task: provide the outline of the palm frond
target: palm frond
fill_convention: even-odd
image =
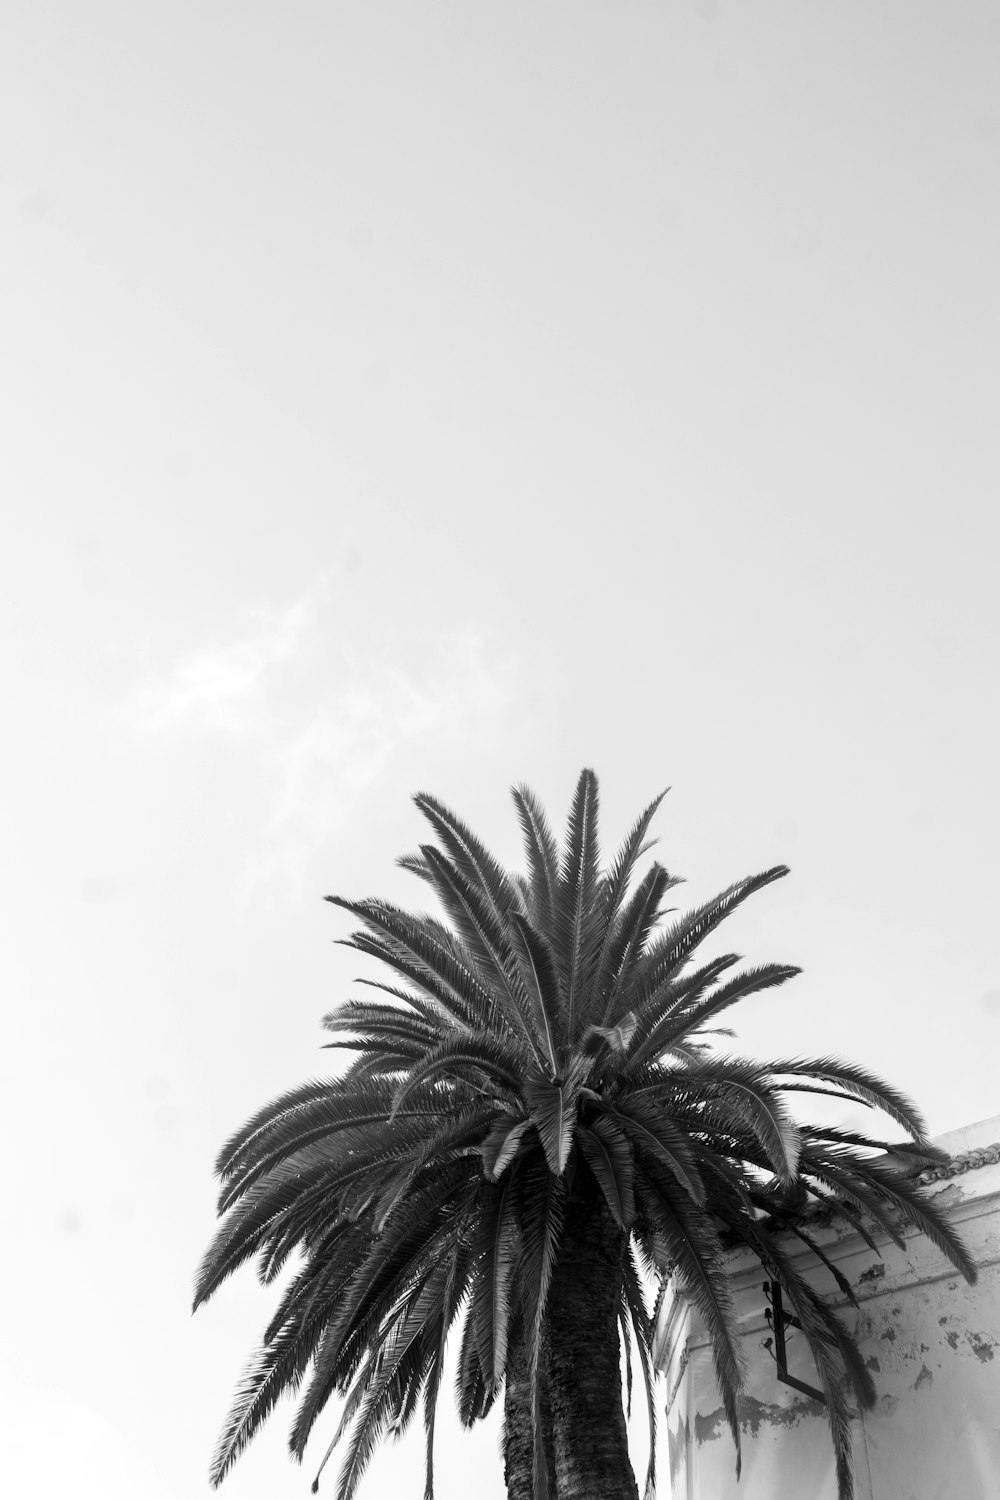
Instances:
[[[242,1173],[226,1186],[219,1198],[219,1212],[226,1212],[252,1191],[255,1185],[293,1158],[309,1164],[326,1162],[332,1169],[340,1155],[383,1150],[405,1149],[408,1130],[419,1134],[453,1111],[456,1104],[469,1101],[453,1095],[449,1100],[430,1094],[409,1099],[405,1109],[392,1110],[396,1089],[391,1080],[377,1078],[369,1081],[355,1079],[350,1091],[331,1081],[326,1096],[304,1103],[298,1110],[282,1113],[269,1132],[259,1131],[255,1143],[257,1156],[245,1156]],[[394,1133],[383,1138],[392,1116]],[[315,1155],[321,1145],[324,1152]]]
[[[833,1058],[807,1059],[794,1058],[768,1061],[768,1071],[777,1078],[785,1076],[798,1077],[806,1076],[824,1083],[833,1083],[853,1098],[883,1112],[893,1119],[917,1141],[924,1144],[927,1136],[926,1124],[915,1104],[904,1094],[865,1068]]]
[[[523,784],[511,789],[523,835],[525,851],[529,869],[533,905],[543,931],[551,932],[553,928],[556,894],[559,882],[559,858],[557,845],[544,811],[534,794]]]
[[[472,1318],[467,1316],[464,1321],[456,1375],[456,1394],[459,1417],[463,1426],[470,1428],[489,1410],[495,1395],[495,1389],[491,1381],[487,1381],[480,1360],[475,1322]]]
[[[553,1174],[561,1175],[565,1169],[572,1144],[576,1117],[576,1090],[571,1079],[552,1082],[545,1078],[526,1078],[522,1084],[521,1091],[542,1145],[549,1169]]]
[[[669,1202],[658,1192],[646,1173],[637,1172],[637,1191],[644,1211],[666,1249],[670,1264],[701,1315],[712,1343],[713,1361],[726,1416],[736,1447],[738,1466],[741,1443],[737,1399],[744,1389],[744,1358],[738,1336],[732,1290],[725,1268],[721,1243],[709,1217],[695,1209],[683,1208],[681,1196]],[[660,1369],[666,1354],[662,1340],[653,1350],[654,1364]]]
[[[570,1044],[576,1041],[577,1027],[583,1013],[582,998],[590,964],[595,957],[593,922],[598,891],[599,855],[597,831],[599,802],[597,780],[593,772],[586,768],[580,776],[568,819],[566,842],[558,882],[553,923],[553,935],[565,977],[566,995],[566,1035]]]
[[[415,875],[429,884],[430,876],[426,864],[421,854],[417,853],[409,853],[397,857],[395,863],[397,867]]]
[[[471,884],[460,871],[431,846],[425,846],[422,851],[432,872],[438,893],[493,997],[511,1031],[520,1031],[536,1064],[542,1065],[539,1046],[529,1002],[510,944],[507,927],[497,919],[475,885]]]
[[[779,865],[737,882],[684,917],[658,939],[649,949],[642,975],[643,1000],[656,997],[676,975],[680,967],[690,955],[719,924],[753,894],[789,873],[787,865]]]
[[[235,1172],[259,1131],[270,1128],[279,1117],[319,1097],[325,1097],[330,1091],[330,1079],[309,1081],[273,1099],[253,1114],[246,1123],[228,1139],[218,1153],[215,1164],[216,1173],[224,1179]]]
[[[455,866],[471,884],[476,885],[492,907],[493,914],[501,923],[511,910],[520,906],[519,895],[509,875],[472,830],[438,800],[426,793],[419,793],[412,800],[431,824]]]
[[[346,944],[362,951],[369,951],[412,982],[421,985],[428,980],[435,985],[431,992],[458,1010],[460,1019],[477,1027],[489,1023],[495,1006],[492,996],[475,974],[472,967],[458,958],[453,940],[430,918],[416,918],[389,903],[377,901],[352,902],[337,896],[326,896],[326,900],[360,919],[376,939],[374,945],[364,933],[353,934]]]
[[[227,1216],[202,1259],[196,1278],[193,1311],[208,1301],[225,1279],[253,1256],[280,1227],[284,1216],[296,1209],[326,1200],[328,1191],[335,1192],[369,1169],[367,1163],[357,1166],[333,1166],[327,1161],[314,1162],[309,1169],[294,1161],[278,1168],[262,1183],[248,1194],[247,1200]]]
[[[426,1024],[438,1030],[465,1024],[457,1019],[453,1011],[449,1010],[435,997],[429,996],[426,983],[421,994],[365,976],[356,976],[353,983],[385,993],[418,1014]],[[339,1008],[328,1014],[339,1015]],[[326,1016],[321,1023],[325,1025]]]
[[[666,891],[676,882],[662,865],[654,863],[643,878],[618,919],[607,928],[594,982],[593,997],[601,1025],[606,1025],[620,1008],[621,997],[628,994],[628,988],[637,964],[644,953],[648,938],[661,914],[660,903]]]
[[[454,946],[446,929],[438,929],[431,918],[426,918],[423,923],[426,935],[434,945],[442,963],[448,963],[447,955],[451,954],[451,982],[447,982],[400,944],[376,933],[359,931],[346,938],[336,940],[338,946],[345,947],[383,963],[420,993],[426,1006],[440,1016],[442,1023],[476,1032],[490,1020],[489,1000],[468,964],[464,964],[452,950]],[[371,979],[357,978],[354,983],[368,984],[397,993],[408,994]]]
[[[905,1249],[905,1240],[882,1195],[872,1189],[852,1168],[852,1164],[840,1159],[834,1154],[811,1143],[803,1145],[801,1156],[801,1170],[806,1177],[817,1179],[836,1194],[832,1207],[850,1218],[847,1205],[851,1206],[888,1236],[899,1249]]]
[[[386,1182],[373,1204],[372,1216],[376,1233],[380,1233],[388,1216],[412,1186],[424,1168],[432,1165],[438,1166],[473,1150],[478,1150],[483,1131],[489,1127],[496,1115],[496,1106],[489,1102],[478,1101],[456,1113],[438,1128],[413,1143],[403,1158],[401,1165]]]
[[[759,1141],[773,1170],[787,1186],[796,1180],[801,1143],[799,1130],[775,1089],[750,1079],[732,1076],[719,1086],[719,1096],[726,1108],[736,1111]]]
[[[841,1294],[854,1306],[859,1306],[849,1281],[825,1253],[812,1236],[795,1224],[790,1222],[786,1230],[801,1241],[830,1273]]]
[[[300,1459],[313,1424],[343,1375],[350,1371],[350,1362],[342,1368],[345,1355],[353,1344],[362,1351],[401,1295],[449,1245],[448,1220],[461,1216],[461,1190],[468,1185],[469,1168],[465,1160],[451,1163],[417,1187],[389,1219],[378,1238],[373,1238],[367,1257],[343,1291],[314,1362],[313,1375],[296,1415],[290,1438],[291,1450]]]
[[[832,1126],[821,1126],[799,1122],[803,1137],[813,1138],[822,1142],[864,1148],[880,1154],[886,1153],[891,1157],[904,1158],[912,1164],[912,1170],[919,1171],[924,1167],[949,1161],[948,1153],[930,1142],[886,1140],[856,1131]],[[787,1091],[787,1084],[782,1086]]]
[[[861,1156],[848,1148],[829,1148],[821,1154],[827,1168],[835,1155],[839,1166],[848,1170],[856,1182],[860,1180],[895,1209],[904,1219],[923,1233],[962,1274],[971,1285],[977,1280],[977,1268],[961,1239],[951,1226],[947,1216],[938,1206],[933,1199],[899,1172],[898,1168],[879,1160]],[[815,1160],[819,1153],[814,1148],[810,1153],[810,1161]]]
[[[504,1111],[496,1120],[480,1146],[484,1176],[496,1181],[502,1175],[516,1154],[521,1141],[531,1122],[526,1118],[519,1118]]]
[[[520,1173],[520,1217],[522,1240],[522,1270],[520,1285],[526,1347],[532,1379],[536,1378],[543,1320],[564,1222],[567,1191],[564,1177],[552,1175],[543,1162],[531,1160]]]
[[[218,1440],[210,1468],[210,1483],[216,1488],[262,1426],[282,1395],[296,1387],[322,1334],[326,1309],[322,1305],[312,1318],[286,1325],[273,1339],[264,1343],[249,1365],[238,1387],[232,1408]]]
[[[453,1261],[447,1257],[433,1265],[425,1268],[384,1322],[344,1404],[340,1420],[329,1450],[337,1447],[359,1411],[389,1389],[415,1349],[421,1350],[421,1358],[425,1357],[427,1347],[438,1343],[445,1310],[445,1292],[454,1275]]]
[[[637,859],[650,847],[646,842],[649,827],[659,807],[670,789],[666,788],[649,803],[636,820],[617,854],[611,867],[602,882],[602,901],[604,909],[604,919],[607,929],[611,930],[627,891]]]
[[[781,985],[802,972],[797,965],[764,964],[744,971],[718,987],[710,996],[694,1005],[680,1007],[672,1012],[670,1018],[679,1035],[692,1030],[749,995]]]
[[[517,1098],[521,1079],[517,1053],[487,1035],[479,1038],[461,1034],[446,1038],[428,1052],[413,1066],[395,1092],[391,1110],[391,1119],[396,1118],[403,1104],[441,1075],[461,1082],[469,1071],[481,1075],[490,1090],[502,1096]],[[426,1091],[423,1097],[433,1099]]]
[[[507,1173],[502,1182],[484,1191],[477,1229],[472,1249],[474,1263],[472,1300],[469,1315],[475,1325],[481,1367],[488,1382],[497,1388],[502,1382],[506,1370],[513,1272],[519,1249],[520,1237],[517,1213],[520,1187],[517,1172]]]
[[[374,1451],[390,1430],[403,1431],[412,1412],[412,1401],[407,1411],[406,1397],[417,1395],[421,1376],[414,1370],[394,1371],[393,1380],[376,1382],[367,1393],[357,1424],[351,1436],[337,1483],[336,1500],[353,1500]],[[409,1350],[411,1365],[417,1365],[423,1350]],[[318,1472],[312,1487],[314,1492],[318,1490],[320,1476]]]
[[[689,1139],[677,1128],[666,1114],[653,1110],[639,1098],[619,1101],[617,1108],[607,1107],[606,1114],[621,1127],[634,1144],[641,1160],[648,1157],[664,1165],[692,1202],[700,1206],[706,1202],[706,1189]]]
[[[635,1213],[633,1153],[627,1135],[607,1117],[598,1116],[590,1122],[589,1127],[578,1127],[577,1137],[581,1150],[597,1181],[614,1218],[623,1230],[630,1229]]]
[[[517,913],[511,913],[509,933],[515,956],[519,963],[527,991],[534,1001],[537,1034],[544,1039],[544,1053],[554,1077],[558,1072],[557,1053],[560,1042],[565,1040],[565,1005],[560,986],[558,968],[552,948],[542,933],[536,930],[526,918]]]
[[[637,1043],[634,1059],[634,1067],[657,1054],[661,1036],[668,1040],[672,1030],[672,1017],[684,1004],[693,1004],[703,996],[722,973],[740,961],[740,955],[735,953],[723,954],[697,969],[685,969],[653,986],[649,985],[647,972],[651,955],[657,947],[656,943],[648,946],[637,962],[635,974],[627,989],[616,997],[616,1002],[610,1012],[612,1016],[628,1003],[633,1004],[637,1022]]]
[[[348,1002],[323,1017],[322,1024],[324,1029],[334,1035],[376,1035],[394,1039],[402,1039],[420,1046],[432,1046],[455,1028],[442,1026],[440,1021],[432,1021],[412,1011],[403,1011],[401,1007],[375,1003],[366,1000]]]

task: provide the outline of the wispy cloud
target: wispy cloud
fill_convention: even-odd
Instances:
[[[389,659],[368,663],[364,675],[349,674],[300,717],[285,722],[285,732],[273,742],[274,800],[258,851],[244,877],[243,892],[247,897],[257,885],[278,875],[296,894],[306,855],[326,843],[371,786],[384,776],[392,762],[421,744],[466,741],[506,710],[511,696],[512,662],[494,659],[481,638],[471,633],[451,638],[419,674],[408,675],[393,667]]]
[[[259,730],[268,676],[276,668],[289,661],[299,647],[311,616],[315,616],[318,594],[313,589],[283,611],[259,610],[249,633],[231,643],[199,649],[172,664],[166,671],[151,672],[127,707],[126,716],[134,729],[142,733],[154,733],[193,722],[240,734]]]
[[[277,879],[297,894],[305,860],[347,819],[367,788],[384,775],[392,762],[422,746],[470,742],[510,710],[517,665],[504,650],[475,630],[455,630],[414,661],[408,642],[388,631],[366,633],[361,644],[344,625],[332,580],[325,579],[284,610],[260,610],[240,637],[188,653],[160,671],[150,671],[125,708],[124,718],[132,734],[157,737],[178,733],[212,733],[240,743],[243,750],[265,765],[268,799],[260,810],[254,850],[240,884],[244,900],[262,883]]]

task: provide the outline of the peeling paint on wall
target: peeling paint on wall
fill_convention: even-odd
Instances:
[[[793,1428],[803,1419],[824,1415],[823,1403],[811,1398],[786,1404],[762,1402],[750,1396],[743,1396],[739,1403],[741,1431],[755,1439],[763,1428]],[[706,1415],[696,1414],[694,1433],[698,1444],[713,1441],[728,1430],[724,1408],[720,1406]]]
[[[713,1441],[719,1437],[725,1416],[724,1410],[721,1406],[707,1415],[695,1414],[694,1435],[699,1445],[709,1441]]]
[[[990,1340],[979,1333],[972,1332],[967,1335],[968,1342],[977,1358],[983,1363],[993,1360],[996,1341]]]
[[[683,1423],[679,1422],[675,1431],[668,1425],[668,1444],[670,1477],[671,1489],[675,1485],[679,1473],[687,1458],[690,1445],[690,1430],[686,1418]]]

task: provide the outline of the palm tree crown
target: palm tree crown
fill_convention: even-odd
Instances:
[[[438,840],[399,862],[431,887],[444,916],[415,915],[379,900],[330,899],[362,924],[346,943],[384,965],[377,998],[348,1000],[323,1023],[354,1055],[343,1074],[305,1084],[267,1105],[228,1141],[218,1157],[223,1223],[200,1268],[195,1306],[251,1256],[266,1284],[297,1258],[219,1441],[211,1476],[218,1484],[284,1392],[300,1392],[289,1445],[297,1458],[332,1394],[344,1404],[329,1450],[345,1445],[337,1500],[350,1500],[379,1440],[404,1428],[422,1403],[427,1434],[427,1498],[433,1496],[432,1435],[449,1334],[456,1334],[458,1410],[468,1426],[486,1414],[507,1382],[509,1423],[516,1365],[524,1369],[530,1455],[522,1492],[584,1493],[567,1469],[574,1442],[558,1440],[575,1407],[558,1359],[557,1288],[573,1276],[570,1240],[594,1237],[609,1247],[611,1322],[582,1332],[596,1343],[634,1339],[653,1423],[657,1309],[646,1293],[672,1276],[699,1309],[711,1337],[720,1391],[738,1452],[743,1363],[724,1258],[733,1243],[747,1246],[794,1303],[826,1397],[842,1498],[852,1495],[849,1428],[852,1404],[874,1401],[872,1379],[844,1325],[786,1253],[788,1226],[823,1259],[799,1213],[816,1201],[866,1234],[869,1221],[898,1239],[902,1220],[924,1230],[971,1280],[975,1271],[946,1221],[899,1170],[873,1154],[886,1143],[867,1135],[805,1124],[792,1116],[787,1094],[828,1093],[883,1111],[908,1135],[895,1157],[932,1155],[920,1116],[906,1097],[862,1068],[829,1058],[757,1062],[720,1053],[713,1022],[738,1000],[791,979],[798,969],[773,963],[742,969],[734,952],[699,960],[700,945],[747,897],[788,872],[780,865],[743,880],[665,926],[662,902],[676,881],[659,862],[635,878],[659,797],[641,813],[610,868],[599,868],[597,778],[582,772],[561,850],[534,795],[522,786],[513,793],[525,845],[527,873],[510,875],[460,820],[429,795],[415,798]]]

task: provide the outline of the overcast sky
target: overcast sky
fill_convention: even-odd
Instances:
[[[191,1500],[208,1495],[206,1464],[234,1382],[271,1306],[247,1272],[191,1321],[191,1272],[213,1229],[212,1156],[226,1134],[265,1098],[325,1068],[319,1016],[348,993],[357,963],[330,943],[348,928],[323,893],[422,896],[391,862],[422,836],[409,794],[429,789],[464,813],[506,858],[518,854],[508,784],[526,779],[561,821],[582,764],[601,776],[607,846],[664,784],[660,852],[691,903],[752,870],[786,860],[792,877],[750,902],[725,935],[752,959],[801,963],[800,979],[746,1007],[739,1046],[772,1054],[835,1052],[865,1062],[917,1096],[935,1133],[999,1113],[998,404],[1000,334],[1000,11],[992,0],[600,2],[6,0],[0,20],[0,457],[2,492],[3,815],[5,1214],[0,1476],[11,1495]],[[286,1408],[225,1483],[229,1500],[305,1495],[326,1437],[300,1472],[285,1461]],[[503,1495],[492,1431],[475,1442],[444,1431],[441,1500]],[[422,1492],[407,1448],[375,1460],[364,1495]]]

